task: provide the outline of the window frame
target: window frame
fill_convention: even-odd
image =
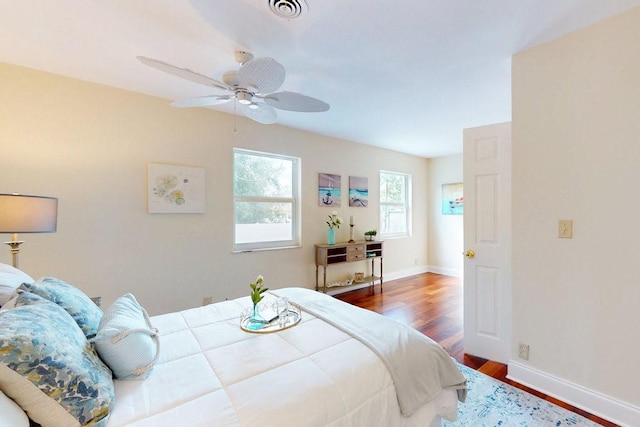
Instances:
[[[233,213],[233,253],[248,252],[262,250],[275,250],[301,246],[301,193],[301,164],[302,160],[298,157],[233,147],[233,177],[232,181]],[[292,168],[291,197],[247,196],[236,195],[236,154],[248,155],[265,158],[271,158],[289,161],[292,163]],[[236,217],[237,203],[240,202],[291,203],[291,231],[292,239],[288,240],[282,240],[236,243]]]
[[[380,235],[382,239],[410,237],[412,234],[412,176],[407,173],[397,172],[385,170],[380,170],[379,175],[380,206],[379,207]],[[383,181],[382,174],[399,176],[403,177],[405,190],[405,198],[404,202],[390,202],[382,200],[382,185]],[[399,232],[384,232],[382,226],[384,224],[383,213],[383,206],[401,206],[405,208],[405,212],[406,230]]]

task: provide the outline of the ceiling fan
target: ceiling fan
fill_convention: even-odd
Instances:
[[[156,59],[141,56],[137,57],[142,63],[162,71],[193,82],[225,91],[223,95],[212,95],[176,101],[170,105],[177,107],[202,107],[215,105],[235,100],[240,104],[242,112],[250,118],[260,123],[267,124],[275,123],[277,119],[276,109],[300,112],[321,112],[329,110],[330,106],[326,103],[315,98],[298,93],[286,91],[276,92],[284,82],[285,76],[285,68],[273,58],[263,57],[254,59],[252,54],[238,50],[235,54],[235,59],[241,65],[238,70],[225,73],[220,81],[214,79],[188,69],[175,66]]]

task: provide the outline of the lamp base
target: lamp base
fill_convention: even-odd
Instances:
[[[25,242],[24,241],[20,241],[14,240],[15,241],[5,242],[4,243],[10,246],[10,250],[12,255],[12,264],[14,268],[19,268],[18,257],[18,256],[20,249],[20,245]]]

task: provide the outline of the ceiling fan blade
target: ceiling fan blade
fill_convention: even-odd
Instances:
[[[252,92],[259,93],[270,93],[280,88],[284,81],[286,72],[282,65],[272,58],[266,57],[262,57],[251,60],[242,65],[238,72],[237,76],[240,87],[246,88]]]
[[[276,108],[283,110],[302,112],[323,112],[329,110],[329,104],[315,98],[293,92],[285,91],[283,92],[273,93],[263,97],[266,103]]]
[[[203,107],[216,105],[228,102],[232,97],[228,95],[214,96],[208,96],[186,99],[173,102],[170,106],[183,108],[188,107]]]
[[[277,118],[277,114],[274,108],[264,103],[260,102],[253,102],[251,105],[243,106],[242,110],[245,115],[255,121],[264,124],[272,124],[276,122]]]
[[[190,81],[208,86],[226,90],[231,90],[227,85],[214,79],[208,77],[188,69],[179,67],[154,59],[141,56],[137,56],[136,58],[144,64],[173,75]]]

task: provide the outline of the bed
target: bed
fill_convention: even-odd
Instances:
[[[75,388],[75,401],[82,401],[80,412],[51,397],[59,394],[32,382],[33,367],[23,372],[0,350],[0,391],[33,420],[44,425],[155,426],[372,426],[440,426],[442,418],[453,422],[457,415],[457,404],[466,396],[466,381],[452,360],[440,346],[414,330],[382,316],[308,289],[286,288],[267,292],[263,304],[269,304],[286,297],[301,316],[296,326],[272,333],[250,333],[240,328],[241,313],[252,305],[248,297],[148,318],[131,293],[125,295],[104,311],[85,307],[90,300],[77,287],[55,279],[45,278],[26,285],[7,307],[0,308],[0,342],[5,349],[31,345],[32,341],[10,341],[7,335],[20,329],[22,335],[38,332],[23,326],[7,328],[7,321],[15,325],[17,319],[45,317],[54,324],[53,330],[60,334],[65,310],[77,325],[72,335],[65,334],[63,349],[73,342],[82,347],[81,365],[89,360],[92,367],[81,366],[73,372],[87,370],[89,378],[84,386],[96,402],[88,404]],[[130,341],[119,348],[113,349],[112,339],[101,342],[101,337],[110,326],[123,337],[117,345]],[[74,293],[78,298],[75,304],[63,304],[51,289]],[[7,415],[0,393],[0,417]],[[25,389],[38,398],[24,398]],[[96,327],[94,315],[101,317]],[[105,343],[112,348],[100,349]]]

